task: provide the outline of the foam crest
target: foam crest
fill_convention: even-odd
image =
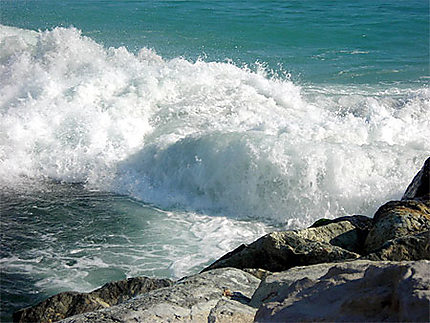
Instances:
[[[377,205],[390,198],[399,196],[430,151],[429,91],[425,89],[378,88],[297,86],[286,78],[268,77],[263,67],[254,70],[229,63],[197,61],[193,62],[180,58],[165,60],[152,50],[144,48],[136,55],[123,48],[104,48],[73,28],[56,28],[50,31],[35,32],[0,26],[0,97],[1,121],[0,181],[9,185],[18,185],[22,176],[33,178],[49,178],[67,182],[84,182],[88,187],[131,195],[146,202],[167,208],[176,208],[237,217],[250,217],[285,223],[289,226],[303,226],[322,216],[332,216],[356,212],[371,213]]]
[[[134,67],[139,64],[139,59],[122,48],[106,50],[86,37],[81,36],[79,30],[57,28],[51,31],[31,34],[32,38],[28,41],[29,33],[24,31],[22,36],[17,32],[12,36],[6,32],[2,36],[0,52],[6,54],[2,59],[1,93],[2,129],[2,178],[15,175],[25,175],[29,177],[46,177],[68,181],[84,182],[103,175],[103,169],[110,169],[114,163],[128,155],[132,150],[141,146],[144,136],[151,128],[148,122],[149,106],[133,86],[134,78]],[[11,48],[10,43],[16,43],[16,50],[9,54],[5,48]]]

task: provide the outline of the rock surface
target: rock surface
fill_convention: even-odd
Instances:
[[[246,306],[233,300],[227,299],[221,299],[216,305],[210,312],[207,321],[203,322],[213,323],[217,322],[222,323],[246,323],[253,322],[257,309],[253,307]]]
[[[311,279],[317,279],[327,273],[329,269],[333,266],[333,263],[323,263],[321,264],[306,266],[301,266],[292,268],[286,271],[278,272],[268,276],[261,282],[258,288],[253,295],[249,304],[254,307],[258,308],[263,303],[275,300],[279,298],[279,295],[284,295],[286,289],[288,289],[290,285],[296,281],[306,278]]]
[[[421,169],[416,175],[406,190],[401,200],[409,200],[411,199],[416,200],[420,200],[425,201],[428,205],[430,198],[430,156],[425,162]]]
[[[266,235],[249,245],[242,245],[233,251],[227,254],[202,271],[218,268],[229,267],[233,267],[241,269],[246,268],[259,268],[271,271],[280,271],[288,269],[295,266],[354,259],[360,257],[360,255],[332,244],[330,243],[352,246],[357,244],[358,236],[353,225],[347,221],[333,223],[317,228],[312,228],[296,231],[273,232]]]
[[[268,276],[272,274],[270,271],[259,268],[246,268],[242,270],[246,271],[245,272],[249,273],[254,276],[261,280],[266,278]]]
[[[364,216],[355,215],[353,216],[346,216],[331,220],[329,220],[327,224],[315,226],[296,232],[302,237],[314,241],[326,242],[332,245],[337,246],[352,252],[361,253],[362,249],[363,243],[371,227],[372,219]]]
[[[251,303],[255,303],[255,298],[266,300],[256,314],[255,321],[259,322],[336,321],[360,322],[393,321],[428,322],[429,318],[430,290],[430,261],[408,262],[385,262],[355,261],[338,264],[323,264],[311,266],[303,269],[307,273],[300,275],[300,269],[295,269],[295,273],[285,272],[270,278],[271,284],[263,283],[256,292]],[[264,289],[265,293],[261,293],[259,289]]]
[[[372,218],[362,215],[354,215],[350,216],[343,216],[338,218],[332,219],[326,219],[324,218],[316,221],[310,228],[314,228],[326,225],[332,223],[336,223],[344,221],[347,221],[351,223],[354,227],[363,231],[368,231],[371,227],[373,223]]]
[[[237,322],[252,322],[256,309],[247,305],[251,296],[261,281],[252,275],[240,270],[232,268],[225,268],[210,271],[185,278],[179,281],[172,286],[151,291],[141,295],[125,303],[95,312],[82,314],[65,319],[63,322],[171,322],[228,322],[229,320]]]
[[[430,260],[430,231],[424,231],[424,232],[413,235],[404,236],[396,239],[391,240],[387,242],[378,250],[362,258],[372,260],[390,260],[394,261],[415,260],[420,260],[425,259]]]
[[[365,243],[365,250],[369,253],[382,247],[384,243],[390,240],[405,236],[414,234],[430,230],[430,207],[419,201],[408,200],[406,201],[392,201],[387,203],[378,209],[374,216],[374,224],[367,237]]]
[[[172,285],[172,281],[168,279],[155,279],[144,277],[136,277],[124,280],[108,283],[100,288],[89,293],[67,292],[57,294],[34,306],[17,311],[13,316],[14,322],[54,322],[76,314],[94,311],[116,305],[140,294],[156,289]]]

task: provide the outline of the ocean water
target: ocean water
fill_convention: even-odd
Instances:
[[[1,321],[10,321],[12,312],[63,290],[89,291],[109,281],[140,275],[176,278],[197,272],[223,254],[270,231],[306,227],[319,218],[355,214],[372,215],[380,204],[400,197],[430,152],[429,32],[429,1],[256,1],[141,1],[1,0],[0,5],[0,117]]]

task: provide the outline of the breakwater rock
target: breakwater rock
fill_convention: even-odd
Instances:
[[[254,322],[337,321],[397,321],[428,322],[430,318],[430,219],[429,183],[430,157],[408,187],[401,201],[391,201],[380,207],[372,218],[361,215],[347,216],[335,219],[321,219],[307,229],[269,233],[249,245],[242,245],[219,259],[198,274],[184,278],[176,282],[153,280],[153,288],[122,289],[121,293],[113,293],[118,283],[104,286],[104,294],[97,290],[89,294],[69,293],[60,293],[35,306],[15,313],[14,320],[18,322],[51,322],[63,319],[64,322]],[[111,294],[124,296],[104,297]]]
[[[119,306],[104,309],[100,311],[78,315],[65,320],[63,322],[73,323],[96,322],[225,322],[252,322],[257,309],[247,305],[251,297],[260,283],[259,279],[248,273],[234,268],[222,268],[184,278],[180,280],[171,287],[157,289],[139,296]]]
[[[270,276],[257,290],[252,300],[257,304],[262,302],[255,316],[255,322],[335,322],[380,322],[385,321],[406,322],[428,322],[429,312],[430,290],[429,261],[403,262],[375,262],[359,260],[359,261],[336,264],[320,264],[307,267],[293,268],[287,271]]]
[[[174,283],[168,279],[155,279],[143,277],[136,277],[105,284],[104,286],[89,293],[65,292],[57,294],[34,306],[17,311],[13,316],[14,322],[54,322],[76,314],[94,311],[122,303],[140,294],[156,289],[169,286]]]

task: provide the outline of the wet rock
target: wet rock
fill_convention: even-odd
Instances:
[[[109,307],[123,302],[137,295],[159,288],[170,286],[173,282],[168,279],[155,279],[144,277],[137,277],[119,281],[107,283],[102,287],[90,293],[66,292],[57,294],[34,306],[17,311],[13,316],[14,322],[54,322],[78,314],[97,310]]]
[[[430,199],[430,191],[429,187],[430,183],[430,156],[425,162],[421,169],[416,175],[408,187],[401,200],[422,200],[428,204]]]
[[[430,262],[425,260],[416,262],[386,262],[356,261],[337,264],[320,264],[303,268],[307,272],[301,275],[298,268],[294,268],[295,272],[292,280],[289,271],[268,277],[272,280],[270,289],[262,283],[254,295],[251,304],[257,296],[265,302],[259,308],[255,317],[255,322],[339,321],[358,322],[401,321],[428,322],[429,318],[430,290]],[[266,296],[258,290],[262,288],[266,288]],[[278,277],[278,286],[276,289],[276,279]]]
[[[325,262],[331,262],[359,258],[358,254],[323,241],[326,240],[332,241],[336,236],[336,234],[332,234],[319,241],[310,240],[304,237],[316,237],[315,232],[309,232],[303,233],[304,229],[300,231],[272,232],[262,237],[249,245],[242,245],[233,251],[227,254],[202,271],[205,271],[217,268],[232,267],[241,269],[246,268],[259,268],[271,271],[280,271],[288,269],[292,267]],[[342,223],[342,225],[348,226],[350,222]],[[331,232],[331,230],[325,230],[325,232]],[[352,226],[347,229],[354,229]],[[337,228],[341,225],[336,224]]]
[[[416,234],[425,231],[430,230],[430,207],[420,201],[407,200],[403,201],[391,201],[380,207],[374,216],[374,224],[365,241],[365,249],[368,254],[382,247],[384,243],[390,240],[405,236]]]
[[[206,322],[225,322],[220,319],[235,318],[244,322],[251,322],[255,310],[247,305],[252,295],[261,281],[252,275],[234,268],[222,268],[184,278],[177,282],[173,286],[156,290],[143,294],[124,303],[94,312],[77,315],[64,320],[64,322],[162,322]]]

